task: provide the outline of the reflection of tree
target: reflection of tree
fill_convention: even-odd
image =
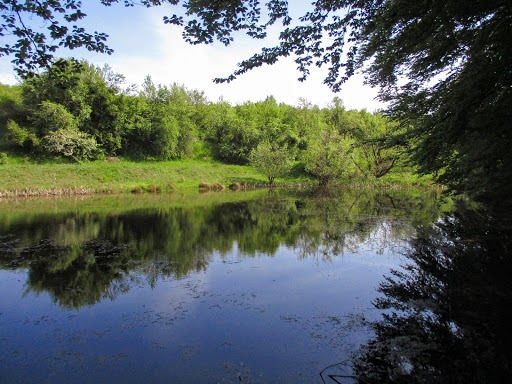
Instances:
[[[381,284],[379,291],[385,295],[376,302],[377,308],[386,310],[383,320],[375,324],[376,338],[363,347],[354,361],[355,372],[362,383],[499,383],[510,381],[512,354],[510,348],[512,338],[507,314],[512,302],[512,235],[510,223],[505,224],[481,212],[470,211],[461,207],[454,216],[421,233],[413,240],[409,263],[400,271],[396,271]]]
[[[50,241],[42,241],[37,244],[24,249],[22,253],[29,254],[31,259],[29,273],[28,290],[38,293],[46,291],[51,293],[53,298],[58,301],[61,306],[70,309],[94,304],[104,298],[114,299],[120,294],[129,290],[130,284],[126,279],[129,269],[129,257],[123,249],[115,246],[106,241],[91,241],[78,246],[65,246],[57,245]]]
[[[339,191],[333,192],[316,192],[293,191],[285,193],[273,193],[259,200],[186,208],[180,207],[148,208],[109,213],[72,213],[30,216],[23,220],[6,220],[0,227],[1,232],[11,234],[0,238],[0,264],[5,268],[25,268],[29,269],[28,291],[49,292],[58,303],[67,308],[76,308],[94,303],[105,298],[113,298],[132,287],[134,276],[142,276],[152,285],[163,276],[183,276],[192,271],[200,271],[206,269],[214,252],[226,255],[236,244],[242,256],[251,257],[259,253],[274,255],[281,245],[296,249],[300,257],[320,257],[325,260],[349,250],[354,250],[364,241],[379,242],[409,234],[411,221],[429,223],[438,216],[435,199],[397,192],[383,194]]]
[[[371,243],[372,248],[384,248],[401,239],[408,238],[413,234],[414,226],[431,224],[438,216],[438,204],[436,199],[424,194],[398,191],[374,192],[366,190],[348,190],[344,191],[328,189],[314,191],[309,198],[304,201],[301,211],[301,233],[296,244],[302,257],[318,256],[327,261],[334,255],[340,255],[347,251],[354,251],[364,243]]]

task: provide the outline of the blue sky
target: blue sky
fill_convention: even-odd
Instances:
[[[377,90],[363,85],[361,76],[357,76],[346,84],[342,92],[335,94],[323,83],[324,69],[312,68],[310,78],[304,83],[297,82],[299,75],[292,57],[273,65],[255,69],[229,84],[214,84],[211,79],[229,75],[236,67],[237,63],[250,56],[264,46],[270,46],[277,41],[279,27],[272,28],[269,41],[258,41],[237,35],[233,44],[227,47],[219,43],[193,46],[183,41],[180,28],[164,25],[162,17],[173,13],[171,6],[151,8],[138,7],[126,8],[121,5],[105,7],[97,1],[83,1],[85,14],[89,15],[80,23],[90,32],[97,30],[109,34],[108,45],[116,51],[111,56],[89,52],[85,50],[59,51],[60,56],[85,59],[94,64],[102,66],[107,62],[115,71],[125,75],[128,83],[141,84],[148,73],[155,83],[167,84],[178,83],[190,88],[204,91],[209,100],[216,101],[221,97],[234,104],[250,101],[259,101],[272,94],[279,102],[296,105],[300,97],[305,98],[311,102],[322,107],[326,105],[336,96],[340,97],[348,109],[360,109],[365,108],[372,111],[384,106],[375,100]],[[9,58],[0,58],[0,82],[11,84],[16,82]],[[291,1],[290,10],[293,16],[303,15],[308,1]]]

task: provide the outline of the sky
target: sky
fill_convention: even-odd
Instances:
[[[264,41],[254,40],[242,35],[235,35],[235,42],[226,48],[221,42],[208,45],[191,45],[182,40],[180,28],[163,24],[162,17],[174,13],[171,6],[150,8],[138,7],[126,8],[121,5],[105,7],[97,1],[83,1],[86,17],[81,24],[90,32],[96,30],[109,34],[108,45],[115,50],[111,56],[80,49],[72,51],[60,50],[57,55],[64,57],[75,57],[99,66],[110,65],[114,71],[125,75],[128,84],[142,84],[146,76],[150,75],[154,83],[167,85],[178,83],[188,88],[204,91],[209,101],[216,102],[220,97],[233,104],[240,104],[247,101],[255,102],[263,100],[268,96],[274,96],[279,103],[297,105],[299,98],[304,98],[316,105],[323,107],[327,106],[335,96],[342,99],[347,109],[366,109],[372,112],[385,106],[376,100],[377,90],[363,84],[363,77],[357,75],[346,83],[341,92],[334,94],[323,82],[326,70],[312,67],[311,74],[307,80],[301,83],[296,79],[300,76],[292,57],[281,60],[276,64],[254,69],[228,84],[214,84],[212,80],[217,77],[226,77],[236,69],[237,63],[251,56],[265,46],[273,46],[277,41],[279,26],[273,27],[269,34],[269,39]],[[13,71],[10,57],[1,57],[0,62],[0,83],[13,84],[17,82]],[[290,11],[293,17],[302,15],[306,11],[307,1],[290,1]]]

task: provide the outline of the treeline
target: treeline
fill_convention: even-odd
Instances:
[[[26,79],[18,86],[0,85],[0,125],[5,146],[11,150],[28,152],[44,158],[64,158],[74,161],[91,160],[119,156],[136,160],[176,160],[188,158],[210,158],[232,164],[252,164],[266,174],[270,182],[288,171],[293,162],[300,161],[307,172],[317,177],[322,185],[334,179],[357,176],[381,178],[402,160],[405,144],[392,138],[399,137],[398,126],[382,115],[359,111],[346,111],[340,99],[334,98],[330,106],[322,109],[301,98],[298,106],[279,104],[271,96],[263,101],[233,106],[224,101],[208,102],[203,92],[188,89],[180,85],[155,85],[148,75],[139,91],[134,87],[124,87],[124,77],[107,66],[100,68],[87,63],[61,59],[39,76]]]

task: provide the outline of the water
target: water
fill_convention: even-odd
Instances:
[[[383,303],[393,290],[385,287],[394,270],[403,273],[397,284],[407,280],[407,265],[418,246],[414,241],[440,221],[442,208],[434,192],[333,190],[329,192],[295,191],[120,197],[92,197],[84,199],[3,201],[0,206],[0,383],[38,382],[271,383],[355,382],[347,376],[357,376],[369,383],[372,378],[365,369],[384,338],[378,327],[389,313],[407,313],[403,308]]]

